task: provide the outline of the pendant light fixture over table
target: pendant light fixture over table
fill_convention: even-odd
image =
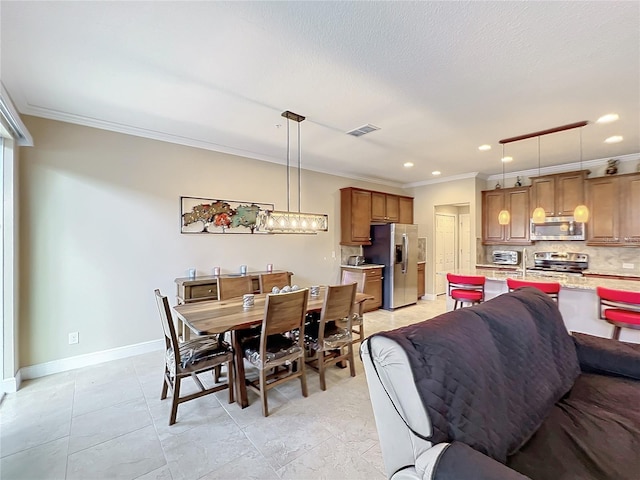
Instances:
[[[540,137],[546,135],[576,128],[580,128],[580,170],[582,170],[582,127],[588,125],[589,121],[581,121],[570,124],[560,126],[549,129],[500,140],[499,143],[503,145],[503,149],[505,144],[536,137],[538,137],[538,175],[540,175]],[[574,212],[574,218],[576,222],[587,222],[589,214],[588,208],[583,204],[577,206]],[[543,222],[546,215],[544,211],[541,207],[537,207],[534,211],[532,217],[535,223],[539,223]],[[499,223],[502,225],[507,224],[502,222],[499,217]],[[503,170],[503,184],[504,182],[504,168]],[[502,210],[499,215],[502,215]]]
[[[290,111],[285,111],[281,115],[287,119],[287,211],[268,210],[261,213],[259,219],[259,227],[261,230],[273,233],[284,233],[315,234],[320,231],[328,231],[328,215],[324,214],[301,213],[301,161],[300,124],[306,117]],[[295,121],[298,125],[297,129],[298,163],[298,212],[290,211],[290,177],[289,173],[290,165],[290,121]]]
[[[500,225],[508,225],[510,221],[510,215],[509,211],[505,207],[505,197],[503,194],[503,209],[499,213],[498,217],[498,221]],[[505,187],[504,165],[505,161],[504,150],[504,143],[502,146],[502,156],[501,160],[502,164],[502,186]]]
[[[574,221],[584,223],[588,222],[589,216],[589,212],[588,208],[585,204],[581,204],[575,207],[574,214]],[[582,169],[582,161],[583,157],[582,142],[582,128],[581,126],[579,131],[580,135],[580,172]],[[583,200],[584,198],[584,186],[583,188]]]
[[[538,198],[538,189],[536,189],[536,203],[537,207],[534,210],[532,214],[532,219],[534,223],[539,224],[544,222],[546,217],[546,213],[544,209],[539,205]],[[540,176],[540,136],[537,137],[538,155],[538,176]]]

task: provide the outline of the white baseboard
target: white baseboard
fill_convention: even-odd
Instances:
[[[31,379],[93,365],[105,362],[129,357],[165,349],[165,344],[163,339],[159,339],[151,341],[97,352],[85,354],[21,368],[15,378],[27,379]],[[20,382],[18,381],[16,387],[16,392]]]
[[[437,300],[437,295],[433,294],[425,294],[422,298],[426,300],[434,301]]]
[[[20,387],[22,379],[22,375],[19,370],[15,377],[4,379],[2,382],[2,392],[13,393],[17,392]]]

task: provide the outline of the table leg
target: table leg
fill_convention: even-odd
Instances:
[[[245,378],[245,374],[243,356],[242,350],[240,345],[238,331],[234,330],[232,332],[232,342],[234,350],[236,371],[236,392],[237,402],[240,404],[241,408],[246,408],[248,404],[247,392]]]

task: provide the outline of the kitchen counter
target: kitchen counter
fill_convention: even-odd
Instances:
[[[384,265],[376,264],[370,264],[365,263],[365,264],[359,265],[357,266],[353,265],[349,265],[343,264],[339,266],[342,268],[363,269],[363,270],[368,269],[380,268],[384,268]]]
[[[602,275],[614,277],[621,277],[636,278],[640,281],[640,272],[633,270],[615,270],[617,271],[609,270],[588,269],[583,272],[583,274],[588,275]]]
[[[602,286],[608,288],[640,292],[640,282],[632,280],[624,280],[612,278],[594,278],[560,274],[546,275],[542,273],[527,271],[523,277],[521,270],[500,270],[493,268],[477,268],[473,269],[459,269],[449,272],[464,275],[483,275],[489,280],[505,282],[508,277],[534,281],[558,282],[564,288],[587,290],[595,291],[597,286]],[[441,275],[446,275],[447,272],[437,272]]]
[[[484,275],[487,280],[485,287],[485,299],[489,300],[508,291],[506,279],[510,277],[527,280],[545,282],[558,282],[561,286],[558,303],[567,331],[586,333],[592,335],[608,338],[612,336],[613,326],[604,320],[598,319],[598,299],[596,291],[596,287],[600,286],[608,288],[640,292],[640,281],[609,278],[602,278],[575,276],[558,274],[552,276],[542,273],[527,271],[523,277],[521,270],[515,271],[498,270],[493,268],[454,269],[451,273],[466,275]],[[640,330],[622,329],[620,340],[635,343],[640,343]],[[447,296],[447,311],[454,307],[451,298]],[[446,275],[447,272],[436,272],[440,275]]]

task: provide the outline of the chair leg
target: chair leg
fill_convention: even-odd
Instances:
[[[234,402],[234,393],[235,385],[234,383],[233,360],[230,360],[227,364],[228,373],[227,378],[229,393],[229,404],[235,403]]]
[[[350,373],[351,377],[355,377],[356,376],[354,360],[353,348],[351,343],[350,342],[347,346],[348,350],[348,359],[350,367]]]
[[[221,374],[221,365],[217,365],[219,366],[214,367],[213,374],[214,372],[214,381],[215,383],[219,383]]]
[[[262,369],[260,372],[260,380],[259,378],[260,385],[260,394],[262,405],[262,412],[264,417],[268,416],[267,394],[266,383],[266,370]]]
[[[160,399],[162,400],[166,399],[168,390],[169,374],[168,370],[165,366],[165,369],[163,381],[163,385]]]
[[[325,360],[324,355],[325,357],[324,351],[320,351],[322,352],[318,352],[318,369],[320,380],[320,386],[322,391],[326,391],[325,369]]]
[[[612,338],[616,340],[619,340],[619,338],[621,331],[621,327],[617,326],[614,326],[614,329]]]
[[[306,377],[305,363],[304,358],[300,358],[296,363],[297,364],[301,374],[300,377],[302,393],[304,397],[308,397],[308,391]]]
[[[176,376],[174,379],[174,384],[172,400],[172,407],[169,422],[169,426],[173,425],[176,421],[178,405],[180,394],[181,378]]]

